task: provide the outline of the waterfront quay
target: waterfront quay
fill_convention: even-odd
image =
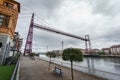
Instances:
[[[78,70],[78,71],[93,75],[109,79],[110,80],[119,80],[120,76],[120,63],[119,65],[120,61],[119,63],[120,59],[118,58],[106,58],[108,57],[104,58],[98,57],[97,58],[91,57],[84,57],[84,60],[81,62],[74,62],[73,68],[76,70]],[[71,68],[70,66],[70,62],[69,61],[65,61],[60,58],[62,57],[56,57],[58,58],[53,58],[52,61],[52,63],[54,63],[64,66]],[[48,61],[49,61],[49,58],[48,57],[44,55],[40,55],[40,59],[42,59]]]
[[[43,60],[39,58],[37,58],[34,60],[33,60],[28,57],[21,57],[20,64],[20,80],[71,80],[71,73],[70,68],[65,67],[57,65],[58,64],[53,64],[52,62],[51,67],[50,71],[49,69],[48,71],[48,65],[49,65],[48,61]],[[74,80],[108,80],[103,78],[102,78],[91,75],[78,71],[74,70]],[[60,77],[53,72],[55,66],[60,67],[62,69],[63,73],[62,77]]]

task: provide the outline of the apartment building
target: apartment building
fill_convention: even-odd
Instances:
[[[120,45],[114,45],[110,47],[111,55],[120,55]]]
[[[0,48],[1,49],[0,52],[0,64],[4,63],[4,62],[6,58],[7,56],[8,58],[11,48],[13,45],[14,32],[16,27],[18,16],[18,15],[20,12],[20,3],[19,3],[14,0],[0,0],[0,44],[2,44],[2,46]]]

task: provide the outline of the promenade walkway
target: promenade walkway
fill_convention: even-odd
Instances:
[[[70,69],[65,67],[61,67],[63,71],[63,76],[61,77],[58,76],[53,73],[54,66],[58,66],[59,65],[53,64],[51,66],[51,70],[48,70],[48,62],[43,60],[38,59],[32,60],[28,57],[22,57],[20,63],[20,80],[71,80],[71,73]],[[74,80],[107,80],[105,79],[89,75],[78,71],[74,71]]]

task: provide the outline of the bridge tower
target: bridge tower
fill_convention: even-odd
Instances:
[[[89,36],[90,35],[85,35],[85,40],[86,38],[85,45],[86,49],[85,47],[85,53],[87,54],[91,54],[91,42]]]
[[[32,51],[32,45],[33,33],[34,21],[34,14],[33,12],[30,24],[28,33],[26,42],[24,51],[24,55],[25,57],[26,53],[31,53]]]

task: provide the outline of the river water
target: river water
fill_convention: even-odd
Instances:
[[[92,74],[98,76],[106,78],[110,80],[120,80],[120,58],[90,58],[86,57],[88,58],[84,58],[82,62],[74,62],[74,67],[73,65],[74,69],[85,72],[86,73]],[[56,57],[58,58],[52,58],[52,62],[65,66],[70,67],[70,62],[68,61],[61,60],[63,59],[60,57]],[[41,58],[48,60],[49,60],[48,56],[47,58],[46,55],[40,55],[40,59]]]

